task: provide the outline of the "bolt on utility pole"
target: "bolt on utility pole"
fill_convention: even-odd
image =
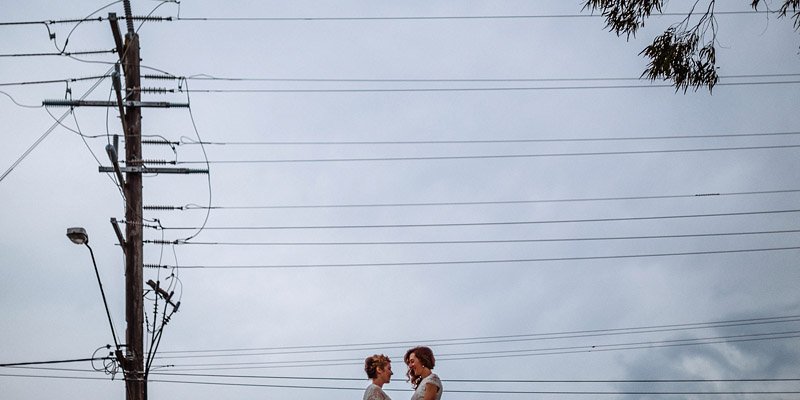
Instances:
[[[125,215],[126,221],[125,252],[126,324],[126,358],[123,366],[126,384],[126,400],[145,400],[147,396],[147,385],[144,372],[144,340],[143,325],[144,321],[143,298],[143,219],[142,174],[136,171],[126,171],[125,183],[121,182],[125,198]],[[139,38],[133,27],[132,16],[130,12],[130,2],[125,0],[125,7],[127,30],[123,44],[116,15],[108,14],[125,78],[125,102],[137,102],[141,101],[140,55]],[[127,106],[121,116],[125,139],[126,166],[137,166],[141,164],[142,156],[141,131],[141,108],[136,106]]]

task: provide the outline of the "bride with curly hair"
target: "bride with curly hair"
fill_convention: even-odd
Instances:
[[[376,354],[366,358],[364,368],[367,376],[373,381],[366,389],[362,400],[391,400],[391,398],[384,392],[382,388],[384,384],[389,382],[393,374],[391,368],[391,360],[383,354]]]
[[[408,350],[404,357],[404,361],[408,367],[407,376],[409,381],[415,390],[410,400],[440,400],[443,389],[442,383],[438,375],[432,372],[435,365],[435,359],[431,349],[424,346],[419,346]]]

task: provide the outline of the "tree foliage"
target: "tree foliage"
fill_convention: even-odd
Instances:
[[[687,91],[690,87],[696,90],[704,86],[711,92],[719,79],[717,72],[715,51],[717,24],[714,13],[715,0],[708,0],[706,10],[698,15],[696,9],[701,0],[696,0],[684,19],[670,26],[639,54],[649,58],[649,64],[641,76],[653,80],[670,80],[677,90]],[[583,10],[599,11],[606,20],[606,28],[618,36],[626,35],[626,40],[635,35],[653,13],[661,13],[666,0],[584,0]],[[791,11],[794,28],[800,31],[800,0],[784,0],[777,13],[779,17],[787,17]],[[752,0],[750,5],[755,11],[764,2],[760,0]]]

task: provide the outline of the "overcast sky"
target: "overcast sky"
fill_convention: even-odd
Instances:
[[[209,169],[209,175],[147,175],[144,180],[144,204],[184,207],[183,211],[146,211],[146,239],[181,243],[176,245],[145,244],[145,256],[145,276],[169,288],[182,306],[165,327],[148,385],[150,399],[282,398],[353,399],[368,385],[363,369],[363,357],[380,352],[393,358],[394,380],[384,387],[395,400],[411,397],[401,356],[411,345],[431,345],[448,399],[539,398],[578,399],[596,397],[572,392],[604,392],[603,398],[796,398],[799,382],[636,383],[631,380],[796,378],[800,363],[799,224],[800,36],[789,19],[749,12],[748,0],[717,3],[717,58],[721,82],[712,90],[677,92],[666,83],[637,80],[648,62],[637,54],[658,34],[691,8],[691,1],[673,1],[628,42],[605,30],[603,18],[582,13],[580,1],[395,1],[185,1],[179,2],[133,1],[133,14],[172,17],[172,21],[136,23],[141,42],[142,73],[186,77],[180,80],[143,80],[143,87],[170,89],[168,94],[145,93],[142,100],[190,103],[190,108],[143,109],[143,135],[181,144],[144,146],[144,158],[176,161],[176,167]],[[112,84],[109,75],[116,53],[34,57],[29,54],[110,50],[114,45],[107,13],[124,15],[123,4],[103,1],[21,2],[2,0],[2,22],[53,21],[48,23],[0,26],[0,112],[4,132],[0,155],[0,342],[0,364],[104,357],[113,341],[88,250],[70,243],[64,234],[69,226],[87,228],[116,332],[124,340],[124,261],[109,219],[124,220],[124,201],[112,177],[97,170],[110,164],[104,148],[121,129],[116,109],[41,107],[44,99],[111,100]],[[0,369],[2,397],[18,399],[123,398],[123,374],[107,375],[99,362],[75,362]],[[782,395],[653,395],[648,392],[796,392]],[[146,293],[145,312],[152,325],[154,294]]]

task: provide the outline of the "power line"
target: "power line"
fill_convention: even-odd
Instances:
[[[588,77],[566,78],[259,78],[237,77],[220,77],[204,74],[185,77],[152,75],[150,79],[179,79],[209,81],[242,82],[283,82],[340,83],[490,83],[547,82],[576,82],[599,81],[646,81],[639,77],[614,77],[594,78]],[[796,77],[800,75],[796,73],[777,73],[775,74],[755,74],[721,75],[719,79],[771,78],[786,77]]]
[[[59,360],[37,361],[24,362],[12,363],[6,363],[0,364],[0,367],[17,367],[21,366],[42,365],[59,364],[68,363],[87,362],[105,360],[111,359],[107,357],[94,358],[87,358],[73,359]]]
[[[0,86],[17,86],[36,85],[43,84],[64,83],[68,83],[81,81],[88,80],[95,80],[109,77],[106,75],[104,76],[96,76],[77,78],[69,78],[49,80],[28,81],[14,82],[8,82],[0,83]]]
[[[347,145],[414,145],[423,144],[427,145],[450,144],[498,144],[505,143],[509,144],[526,143],[580,142],[617,141],[668,140],[683,139],[730,138],[800,135],[800,132],[780,132],[733,134],[680,135],[611,137],[560,138],[520,139],[452,140],[419,140],[397,141],[273,141],[251,142],[193,142],[189,141],[171,142],[152,141],[148,144],[197,145],[247,146],[260,145],[290,145],[294,146],[309,145],[334,145],[338,146]]]
[[[320,21],[371,21],[456,20],[502,20],[525,19],[583,19],[602,18],[602,14],[529,14],[525,15],[488,15],[460,16],[456,15],[444,16],[387,16],[359,17],[355,16],[347,17],[190,17],[132,16],[130,20],[139,21],[160,22],[164,21],[203,22],[265,22],[288,21],[303,21],[307,22]],[[0,27],[81,23],[86,22],[101,22],[108,19],[103,17],[96,17],[92,18],[51,20],[8,21],[0,21]],[[753,10],[745,11],[714,11],[715,15],[743,15],[774,14],[778,12]],[[686,13],[661,13],[652,15],[655,17],[662,16],[678,16],[685,17]],[[118,16],[117,20],[127,20],[125,16]]]
[[[366,241],[334,242],[214,242],[146,240],[143,243],[170,244],[211,245],[244,246],[360,246],[383,245],[430,245],[453,244],[484,244],[517,243],[566,242],[597,241],[630,240],[641,240],[683,238],[742,236],[776,234],[799,233],[800,230],[776,230],[772,231],[761,231],[739,232],[683,234],[661,235],[621,236],[592,237],[560,238],[516,239],[478,240],[445,240],[437,241],[433,240],[419,241]]]
[[[440,354],[439,360],[456,360],[490,358],[502,358],[508,356],[531,355],[544,354],[548,355],[557,354],[567,354],[574,351],[581,352],[589,352],[610,351],[682,346],[727,343],[745,341],[781,339],[795,338],[800,337],[800,331],[786,331],[780,332],[757,333],[685,339],[679,339],[655,341],[649,341],[607,344],[567,346],[547,348],[502,350]]]
[[[161,163],[165,164],[179,165],[188,164],[263,164],[286,163],[311,163],[334,162],[382,162],[415,161],[486,159],[510,159],[533,158],[591,156],[609,156],[655,154],[690,153],[721,151],[742,151],[790,149],[800,147],[800,144],[789,144],[785,145],[729,147],[680,149],[642,150],[594,152],[557,153],[521,154],[469,155],[449,156],[417,156],[395,157],[367,157],[359,158],[355,157],[343,158],[280,159],[244,160],[173,161]]]
[[[108,18],[100,16],[99,17],[75,19],[47,20],[17,21],[4,21],[0,22],[0,27],[13,26],[38,25],[70,24],[78,24],[86,22],[97,22],[108,21]],[[143,16],[132,16],[129,20],[136,21],[156,22],[167,21],[172,21],[173,17]],[[118,16],[116,20],[124,20],[129,19],[124,16]]]
[[[242,357],[285,355],[292,354],[314,354],[338,352],[369,351],[384,351],[390,349],[404,349],[421,342],[439,348],[453,346],[460,346],[559,340],[568,339],[580,339],[601,337],[687,331],[693,330],[714,329],[771,324],[780,324],[798,322],[800,318],[791,319],[776,319],[723,323],[693,324],[640,328],[601,330],[591,330],[563,333],[492,336],[479,338],[445,339],[399,342],[393,342],[386,344],[345,345],[313,346],[290,346],[274,348],[255,349],[247,351],[235,349],[228,350],[204,351],[166,352],[173,354],[185,354],[162,357],[168,359]],[[211,352],[224,354],[197,354]]]
[[[687,391],[679,392],[637,391],[633,392],[619,391],[514,391],[492,390],[469,390],[447,389],[451,393],[511,394],[540,394],[563,395],[775,395],[798,394],[800,391]],[[333,390],[364,391],[363,387],[345,387],[323,386],[293,385],[261,384],[248,383],[187,381],[160,379],[150,379],[149,382],[158,383],[169,383],[237,387],[255,387],[298,389]],[[87,380],[109,380],[106,378],[70,376],[42,375],[0,374],[0,376],[11,377]],[[384,388],[388,391],[407,392],[411,390]]]
[[[540,394],[563,395],[775,395],[796,394],[800,393],[800,391],[686,391],[678,392],[656,391],[518,391],[496,390],[461,390],[448,388],[447,393],[470,393],[493,394]],[[258,384],[250,383],[215,382],[186,381],[158,379],[150,382],[205,385],[245,387],[261,387],[278,388],[301,389],[334,390],[363,391],[364,388],[356,387],[313,386],[299,385]],[[411,390],[385,388],[384,390],[390,391],[407,392]]]
[[[38,53],[26,53],[4,54],[0,54],[0,58],[25,57],[57,56],[65,56],[67,57],[80,55],[111,54],[115,53],[117,49],[113,49],[109,50],[80,51],[68,52],[62,51],[58,52]]]
[[[784,190],[749,191],[743,192],[724,192],[643,196],[624,196],[602,197],[547,199],[519,200],[477,201],[471,201],[400,203],[366,203],[342,204],[281,205],[231,206],[212,206],[211,208],[217,210],[240,210],[263,209],[302,209],[325,208],[353,208],[386,207],[410,207],[433,206],[458,206],[493,205],[576,202],[647,200],[685,198],[714,197],[749,195],[800,193],[800,189],[786,189]],[[207,207],[191,204],[183,206],[144,206],[144,210],[203,210]]]
[[[667,257],[709,255],[732,254],[763,252],[800,250],[800,246],[790,247],[756,248],[685,252],[616,255],[596,256],[536,258],[502,259],[426,261],[404,262],[343,263],[337,264],[305,264],[261,265],[186,265],[174,266],[151,264],[144,264],[144,268],[157,268],[170,269],[174,268],[187,269],[273,269],[296,268],[341,268],[364,267],[402,267],[425,266],[464,265],[489,264],[508,264],[550,262],[581,261]]]
[[[525,19],[590,19],[605,18],[600,14],[528,14],[526,15],[478,15],[470,16],[466,15],[422,16],[367,16],[361,17],[355,16],[333,17],[175,17],[175,21],[198,22],[286,22],[345,21],[410,21],[463,20],[502,20]],[[776,13],[768,11],[749,10],[745,11],[715,11],[713,15],[751,15]],[[678,16],[685,17],[686,13],[659,13],[652,16]]]
[[[448,383],[565,383],[586,384],[609,383],[724,383],[799,382],[800,378],[745,378],[713,379],[629,379],[478,379],[446,378],[441,381]],[[158,376],[200,377],[207,378],[230,378],[264,380],[290,380],[313,381],[339,381],[362,382],[366,379],[362,377],[340,377],[306,376],[249,375],[235,374],[208,374],[177,372],[154,372],[150,375]],[[98,371],[61,368],[33,367],[18,367],[22,369],[69,372],[96,372]],[[8,375],[0,374],[0,376],[25,376],[23,375]],[[40,375],[28,375],[32,377],[48,377]]]
[[[191,93],[219,94],[244,93],[360,93],[391,93],[434,92],[477,92],[528,91],[569,90],[597,90],[620,89],[631,89],[674,88],[673,84],[651,83],[636,85],[602,85],[580,86],[567,86],[493,87],[449,88],[372,88],[350,89],[190,89],[181,89],[180,92]],[[800,83],[800,80],[779,80],[777,81],[723,82],[718,82],[714,86],[788,85]]]
[[[71,110],[66,112],[32,144],[1,176],[0,174],[0,182],[1,182],[49,135],[54,130],[61,125],[61,122],[73,111]],[[108,74],[114,69],[110,68],[103,76],[104,77],[99,79],[81,96],[80,100],[84,99],[96,89]]]
[[[772,210],[739,212],[671,215],[630,217],[573,219],[553,220],[509,221],[481,222],[430,223],[404,224],[373,224],[329,225],[281,226],[277,225],[267,226],[206,226],[204,230],[297,230],[320,229],[374,229],[397,228],[429,228],[479,226],[499,226],[522,225],[580,223],[613,222],[655,220],[674,219],[707,218],[757,215],[788,214],[800,212],[800,209],[788,209],[786,210]],[[197,227],[160,227],[164,230],[193,230]]]
[[[96,18],[69,19],[55,20],[49,20],[27,21],[6,21],[0,22],[0,26],[13,26],[36,25],[46,25],[68,23],[81,23],[85,22],[94,21],[99,22],[104,20],[101,16]]]
[[[332,348],[346,348],[359,347],[355,350],[364,350],[363,346],[379,347],[415,344],[416,343],[430,343],[434,346],[439,346],[451,342],[470,342],[491,340],[526,339],[534,338],[538,339],[558,339],[580,337],[615,335],[637,333],[647,333],[685,330],[758,325],[791,322],[796,322],[800,319],[800,315],[784,315],[780,316],[761,317],[725,320],[640,326],[617,328],[592,329],[504,335],[452,338],[430,338],[419,340],[413,340],[336,344],[288,346],[248,348],[172,351],[162,351],[162,354],[175,354],[221,352],[257,351],[272,350],[310,350],[318,352],[325,352]]]
[[[549,347],[526,349],[463,352],[457,353],[443,353],[437,354],[437,359],[441,361],[454,361],[541,356],[635,350],[721,344],[773,340],[792,339],[800,337],[800,331],[786,331],[782,332],[755,333],[697,338],[654,341],[630,342],[603,344]],[[363,362],[363,358],[355,358],[313,359],[266,361],[213,363],[179,364],[169,364],[178,371],[190,371],[209,370],[296,367],[312,367],[342,365],[355,365]]]
[[[97,380],[112,381],[108,378],[94,377],[72,376],[44,375],[22,374],[14,374],[0,373],[0,376],[5,377],[30,378],[36,378],[59,379],[63,379],[86,380]]]
[[[9,98],[11,101],[13,103],[19,107],[26,108],[41,108],[44,106],[39,105],[35,106],[31,105],[26,105],[19,102],[12,96],[6,92],[0,91],[0,95],[1,94]]]
[[[557,383],[575,383],[580,384],[593,383],[732,383],[755,382],[799,382],[800,378],[748,378],[726,379],[459,379],[443,378],[442,381],[446,383]],[[284,376],[250,375],[212,374],[158,372],[152,375],[170,376],[225,378],[262,379],[303,380],[338,381],[353,381],[362,382],[365,380],[362,376],[357,378],[335,377],[301,376]]]

